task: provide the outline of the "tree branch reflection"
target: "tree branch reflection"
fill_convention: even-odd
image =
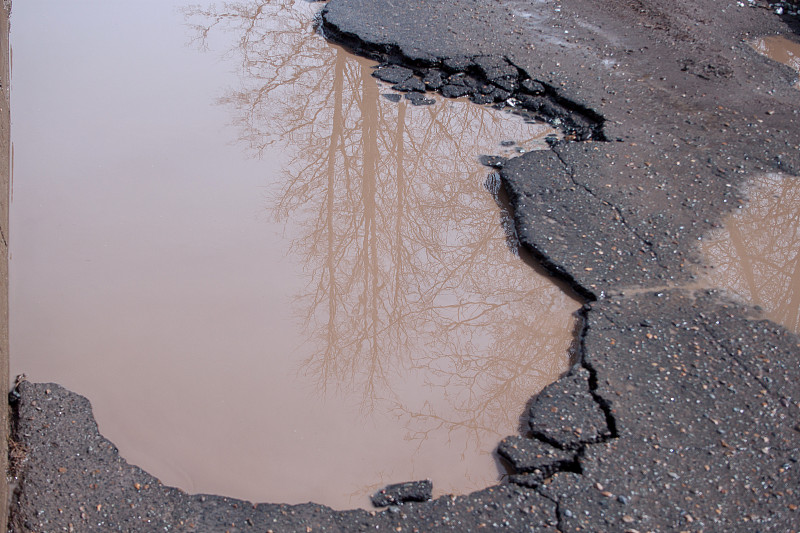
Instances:
[[[363,412],[386,408],[406,424],[408,438],[423,441],[433,432],[465,432],[475,448],[489,435],[492,443],[517,427],[517,418],[527,399],[566,369],[573,320],[571,314],[579,305],[546,278],[538,275],[509,251],[499,209],[483,186],[487,172],[475,163],[482,150],[499,150],[498,141],[508,138],[527,145],[549,133],[543,126],[526,124],[487,107],[441,100],[434,106],[416,107],[383,99],[369,63],[325,42],[309,29],[302,1],[279,0],[227,3],[218,8],[189,10],[201,47],[213,31],[236,32],[238,47],[228,52],[240,58],[242,84],[219,101],[231,110],[241,141],[255,154],[264,155],[268,146],[279,144],[291,158],[270,201],[270,212],[293,233],[292,252],[301,258],[309,284],[295,301],[312,354],[302,362],[302,371],[313,377],[322,393],[357,394]]]
[[[767,174],[753,182],[748,192],[749,201],[744,208],[727,219],[724,228],[711,235],[703,244],[703,251],[714,268],[706,274],[713,286],[725,287],[741,295],[750,301],[764,308],[768,317],[796,332],[800,332],[800,212],[796,209],[800,202],[800,183],[794,178],[777,174]]]

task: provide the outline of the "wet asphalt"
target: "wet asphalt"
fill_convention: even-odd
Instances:
[[[746,42],[758,36],[782,34],[798,41],[798,21],[787,2],[780,16],[765,3],[673,0],[452,0],[446,3],[423,0],[330,0],[322,15],[322,34],[384,64],[413,99],[463,96],[485,105],[504,103],[526,116],[545,118],[566,133],[547,150],[496,162],[513,206],[519,240],[553,273],[586,298],[576,367],[531,401],[526,433],[507,437],[497,448],[512,472],[508,482],[469,495],[393,505],[374,511],[338,511],[312,504],[294,506],[250,503],[216,496],[190,495],[169,487],[120,458],[115,447],[98,433],[88,401],[54,384],[23,383],[15,400],[12,455],[17,480],[10,517],[15,531],[483,531],[796,531],[800,522],[800,338],[711,288],[697,286],[697,241],[744,201],[740,191],[750,177],[768,171],[800,176],[800,94],[793,87],[795,73],[757,54]]]

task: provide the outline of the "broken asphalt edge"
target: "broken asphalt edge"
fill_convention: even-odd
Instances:
[[[318,28],[323,37],[346,48],[356,54],[376,61],[383,65],[396,65],[410,70],[421,79],[430,71],[437,71],[447,76],[466,76],[483,85],[502,89],[507,95],[482,104],[497,103],[521,114],[546,121],[570,135],[582,140],[594,139],[598,141],[606,141],[603,125],[606,121],[602,115],[584,104],[570,98],[562,91],[544,81],[532,79],[525,70],[516,65],[507,56],[410,57],[398,44],[365,42],[358,36],[339,27],[325,18],[327,7],[322,10],[318,20]],[[483,95],[474,86],[462,94],[474,99]],[[426,91],[443,95],[443,87],[428,87]],[[527,81],[534,81],[537,88],[527,88],[523,85]],[[498,75],[493,76],[483,62],[487,62]],[[500,67],[511,67],[511,73]]]

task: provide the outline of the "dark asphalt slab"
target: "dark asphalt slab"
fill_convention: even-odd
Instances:
[[[518,218],[517,225],[523,240],[552,271],[575,283],[577,290],[594,299],[623,286],[654,287],[680,284],[692,280],[696,239],[720,224],[721,216],[742,203],[738,188],[752,173],[770,171],[800,173],[800,106],[792,70],[759,56],[746,41],[770,33],[794,34],[791,26],[769,9],[738,6],[736,2],[651,0],[555,1],[402,1],[333,0],[324,13],[324,34],[380,61],[415,68],[423,76],[427,69],[487,77],[486,58],[507,62],[517,69],[516,107],[562,126],[572,124],[578,136],[592,132],[589,142],[561,142],[548,152],[531,152],[511,161],[502,172]],[[524,81],[532,81],[546,90],[543,97],[525,89]]]
[[[513,206],[520,240],[548,269],[586,297],[577,365],[531,401],[527,431],[504,439],[497,450],[511,470],[508,482],[470,495],[394,505],[379,511],[333,511],[323,506],[256,504],[214,496],[189,495],[167,486],[120,458],[114,446],[98,434],[88,401],[55,385],[22,383],[14,408],[17,487],[11,508],[15,531],[479,531],[496,528],[511,531],[798,531],[800,514],[800,338],[712,290],[692,290],[698,254],[694,243],[742,203],[741,186],[755,173],[773,171],[800,175],[800,97],[791,71],[756,54],[746,40],[777,32],[799,41],[797,19],[748,2],[701,0],[449,0],[330,0],[323,15],[323,34],[385,64],[381,74],[417,93],[422,84],[437,97],[463,95],[485,104],[505,103],[522,114],[545,118],[566,133],[545,152],[531,152],[502,163],[501,175]]]

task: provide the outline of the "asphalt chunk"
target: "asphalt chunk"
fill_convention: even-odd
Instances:
[[[384,507],[390,505],[396,505],[409,502],[424,502],[432,499],[432,484],[431,480],[422,480],[389,485],[372,495],[371,500],[372,504],[376,507]]]
[[[381,67],[372,72],[372,76],[386,82],[395,84],[403,82],[412,77],[413,71],[410,69],[395,65]]]

